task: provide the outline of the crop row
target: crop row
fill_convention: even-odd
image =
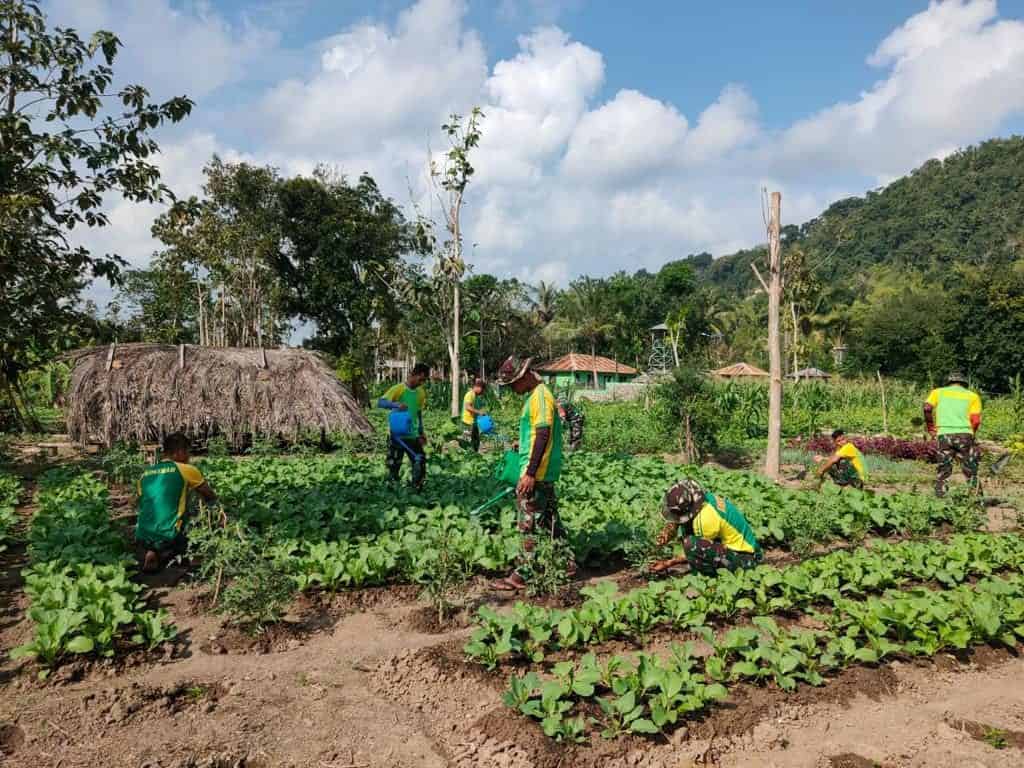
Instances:
[[[142,598],[143,587],[131,581],[123,537],[109,519],[107,487],[91,475],[67,470],[51,470],[41,478],[37,498],[38,508],[31,521],[29,532],[29,555],[32,566],[23,572],[30,607],[27,615],[36,624],[33,639],[12,651],[12,658],[32,657],[41,664],[40,678],[69,654],[96,654],[110,658],[118,649],[139,646],[151,649],[175,634],[164,610],[148,610]]]
[[[271,543],[274,560],[303,587],[337,588],[377,584],[397,579],[419,581],[441,537],[472,572],[503,570],[516,558],[517,546],[511,502],[475,519],[468,512],[499,490],[492,476],[493,458],[461,454],[432,457],[430,479],[423,494],[387,483],[381,462],[359,457],[256,459],[242,462],[220,459],[205,462],[202,467],[233,516]],[[649,549],[663,491],[682,476],[696,477],[710,489],[735,501],[746,514],[763,544],[795,547],[842,537],[855,539],[869,532],[925,532],[942,523],[960,523],[957,507],[928,498],[829,489],[819,492],[784,490],[753,474],[679,467],[660,460],[587,454],[572,455],[558,487],[561,516],[578,563],[585,564],[625,555],[638,543]]]
[[[611,581],[580,590],[587,598],[580,606],[567,609],[551,609],[519,602],[510,614],[499,613],[484,605],[477,612],[475,628],[465,653],[492,669],[506,658],[521,656],[538,662],[551,650],[577,648],[622,637],[643,641],[652,630],[662,625],[684,630],[703,626],[710,620],[728,620],[745,611],[760,614],[831,604],[913,582],[933,581],[952,587],[972,577],[985,576],[1007,569],[1024,569],[1024,536],[959,535],[948,541],[882,543],[867,549],[839,551],[781,569],[768,566],[733,573],[722,571],[714,578],[691,573],[675,579],[655,582],[621,596]]]
[[[15,509],[20,495],[20,484],[15,476],[0,472],[0,552],[5,550],[16,521]]]
[[[1006,579],[985,579],[972,586],[963,585],[947,591],[912,590],[908,592],[888,591],[881,599],[872,597],[865,601],[839,600],[828,620],[828,630],[782,629],[769,617],[754,617],[752,627],[733,628],[717,638],[707,626],[699,629],[710,649],[708,656],[696,656],[691,645],[674,646],[668,659],[640,653],[634,663],[618,655],[600,664],[594,654],[586,654],[579,662],[565,661],[551,667],[552,679],[542,680],[534,671],[511,677],[503,702],[521,713],[541,721],[545,733],[558,740],[586,741],[589,726],[596,726],[607,739],[628,732],[648,734],[663,732],[686,716],[705,709],[728,696],[726,684],[775,682],[782,690],[793,691],[799,682],[820,686],[829,674],[856,663],[876,663],[896,655],[929,656],[945,649],[962,650],[985,642],[1015,647],[1024,637],[1024,578],[1016,574]]]

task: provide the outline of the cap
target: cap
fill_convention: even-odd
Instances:
[[[678,524],[694,517],[700,509],[705,499],[704,489],[695,481],[690,479],[684,479],[671,486],[664,496],[662,513],[664,518],[670,522]]]
[[[533,358],[528,358],[521,360],[513,356],[509,356],[502,364],[499,369],[496,380],[499,384],[506,385],[511,384],[520,379],[525,375]]]

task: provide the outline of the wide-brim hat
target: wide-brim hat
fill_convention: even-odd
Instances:
[[[966,385],[968,382],[967,378],[961,371],[955,370],[948,375],[947,380],[949,384],[957,383]]]
[[[510,355],[502,364],[499,369],[496,380],[498,384],[505,385],[509,385],[525,376],[529,368],[532,358],[526,358],[522,360]]]
[[[668,489],[663,500],[662,515],[669,522],[679,524],[692,519],[699,511],[705,500],[705,494],[703,488],[695,480],[685,479],[676,483]]]

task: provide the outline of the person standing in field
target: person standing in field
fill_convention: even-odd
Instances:
[[[480,442],[480,433],[478,423],[478,416],[485,414],[483,396],[486,390],[486,384],[483,379],[477,378],[464,397],[462,417],[463,429],[463,442],[471,447],[474,452],[479,452]]]
[[[660,546],[664,546],[677,536],[681,536],[683,554],[656,562],[652,567],[653,571],[660,572],[677,565],[688,562],[693,570],[706,575],[715,575],[720,568],[732,571],[754,567],[763,560],[763,552],[751,527],[739,509],[728,500],[704,490],[699,483],[691,479],[685,479],[668,488],[663,500],[662,514],[667,523],[655,541]]]
[[[834,453],[820,467],[817,472],[820,481],[827,474],[835,484],[841,487],[853,487],[859,489],[863,489],[866,477],[863,456],[859,450],[846,436],[844,430],[838,429],[831,434],[835,448]]]
[[[185,554],[187,547],[187,513],[189,492],[194,491],[208,503],[215,503],[218,498],[198,468],[190,464],[190,444],[188,438],[179,432],[165,436],[162,445],[162,460],[146,468],[137,483],[138,514],[135,532],[135,539],[141,551],[144,572],[151,573],[161,570],[171,559]],[[225,513],[221,509],[221,525],[227,524]]]
[[[568,446],[571,451],[575,451],[579,449],[581,445],[583,437],[583,430],[585,418],[584,414],[571,403],[566,396],[557,400],[559,416],[563,423],[568,429]]]
[[[531,357],[521,362],[511,357],[504,362],[499,370],[498,383],[509,386],[516,394],[526,396],[521,414],[518,444],[520,475],[516,488],[518,527],[521,535],[522,549],[518,565],[509,576],[492,583],[493,588],[505,591],[516,591],[524,589],[532,574],[537,533],[543,533],[554,539],[564,539],[566,534],[559,518],[555,483],[559,478],[562,466],[562,428],[554,396],[530,368]],[[569,568],[570,574],[575,573],[575,563],[570,559]]]
[[[930,393],[923,406],[925,423],[930,435],[937,436],[938,464],[935,491],[937,497],[943,497],[947,490],[948,481],[952,474],[954,461],[959,461],[963,473],[970,487],[978,489],[978,472],[981,455],[976,439],[976,435],[981,423],[982,405],[980,396],[966,387],[967,381],[963,374],[957,371],[949,374],[947,386],[935,389]]]
[[[407,427],[399,435],[389,428],[389,437],[386,464],[390,479],[394,482],[398,482],[404,455],[408,455],[412,466],[412,475],[411,482],[414,488],[421,489],[426,477],[426,458],[425,453],[426,441],[423,423],[423,411],[426,405],[426,391],[422,387],[429,377],[430,369],[428,365],[420,363],[413,367],[405,382],[396,384],[387,390],[377,403],[380,408],[408,413]]]

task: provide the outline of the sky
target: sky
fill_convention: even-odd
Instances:
[[[368,171],[386,193],[411,211],[414,202],[431,211],[426,169],[429,151],[444,148],[440,127],[448,115],[480,106],[485,115],[464,214],[468,260],[477,271],[563,285],[576,276],[649,269],[702,250],[718,256],[764,241],[760,189],[781,190],[783,224],[804,222],[838,199],[887,184],[925,161],[987,138],[1024,132],[1024,0],[864,0],[855,4],[804,0],[778,3],[572,0],[46,0],[51,21],[87,33],[100,27],[115,32],[125,45],[114,68],[121,82],[142,82],[158,100],[185,93],[197,103],[190,119],[158,131],[163,178],[180,197],[201,193],[203,166],[215,152],[226,160],[275,165],[284,175],[307,174],[322,162],[353,176]],[[95,252],[115,253],[143,267],[157,248],[148,231],[160,208],[107,199],[112,226],[77,235]],[[96,286],[91,294],[102,303],[111,295],[108,287]]]

